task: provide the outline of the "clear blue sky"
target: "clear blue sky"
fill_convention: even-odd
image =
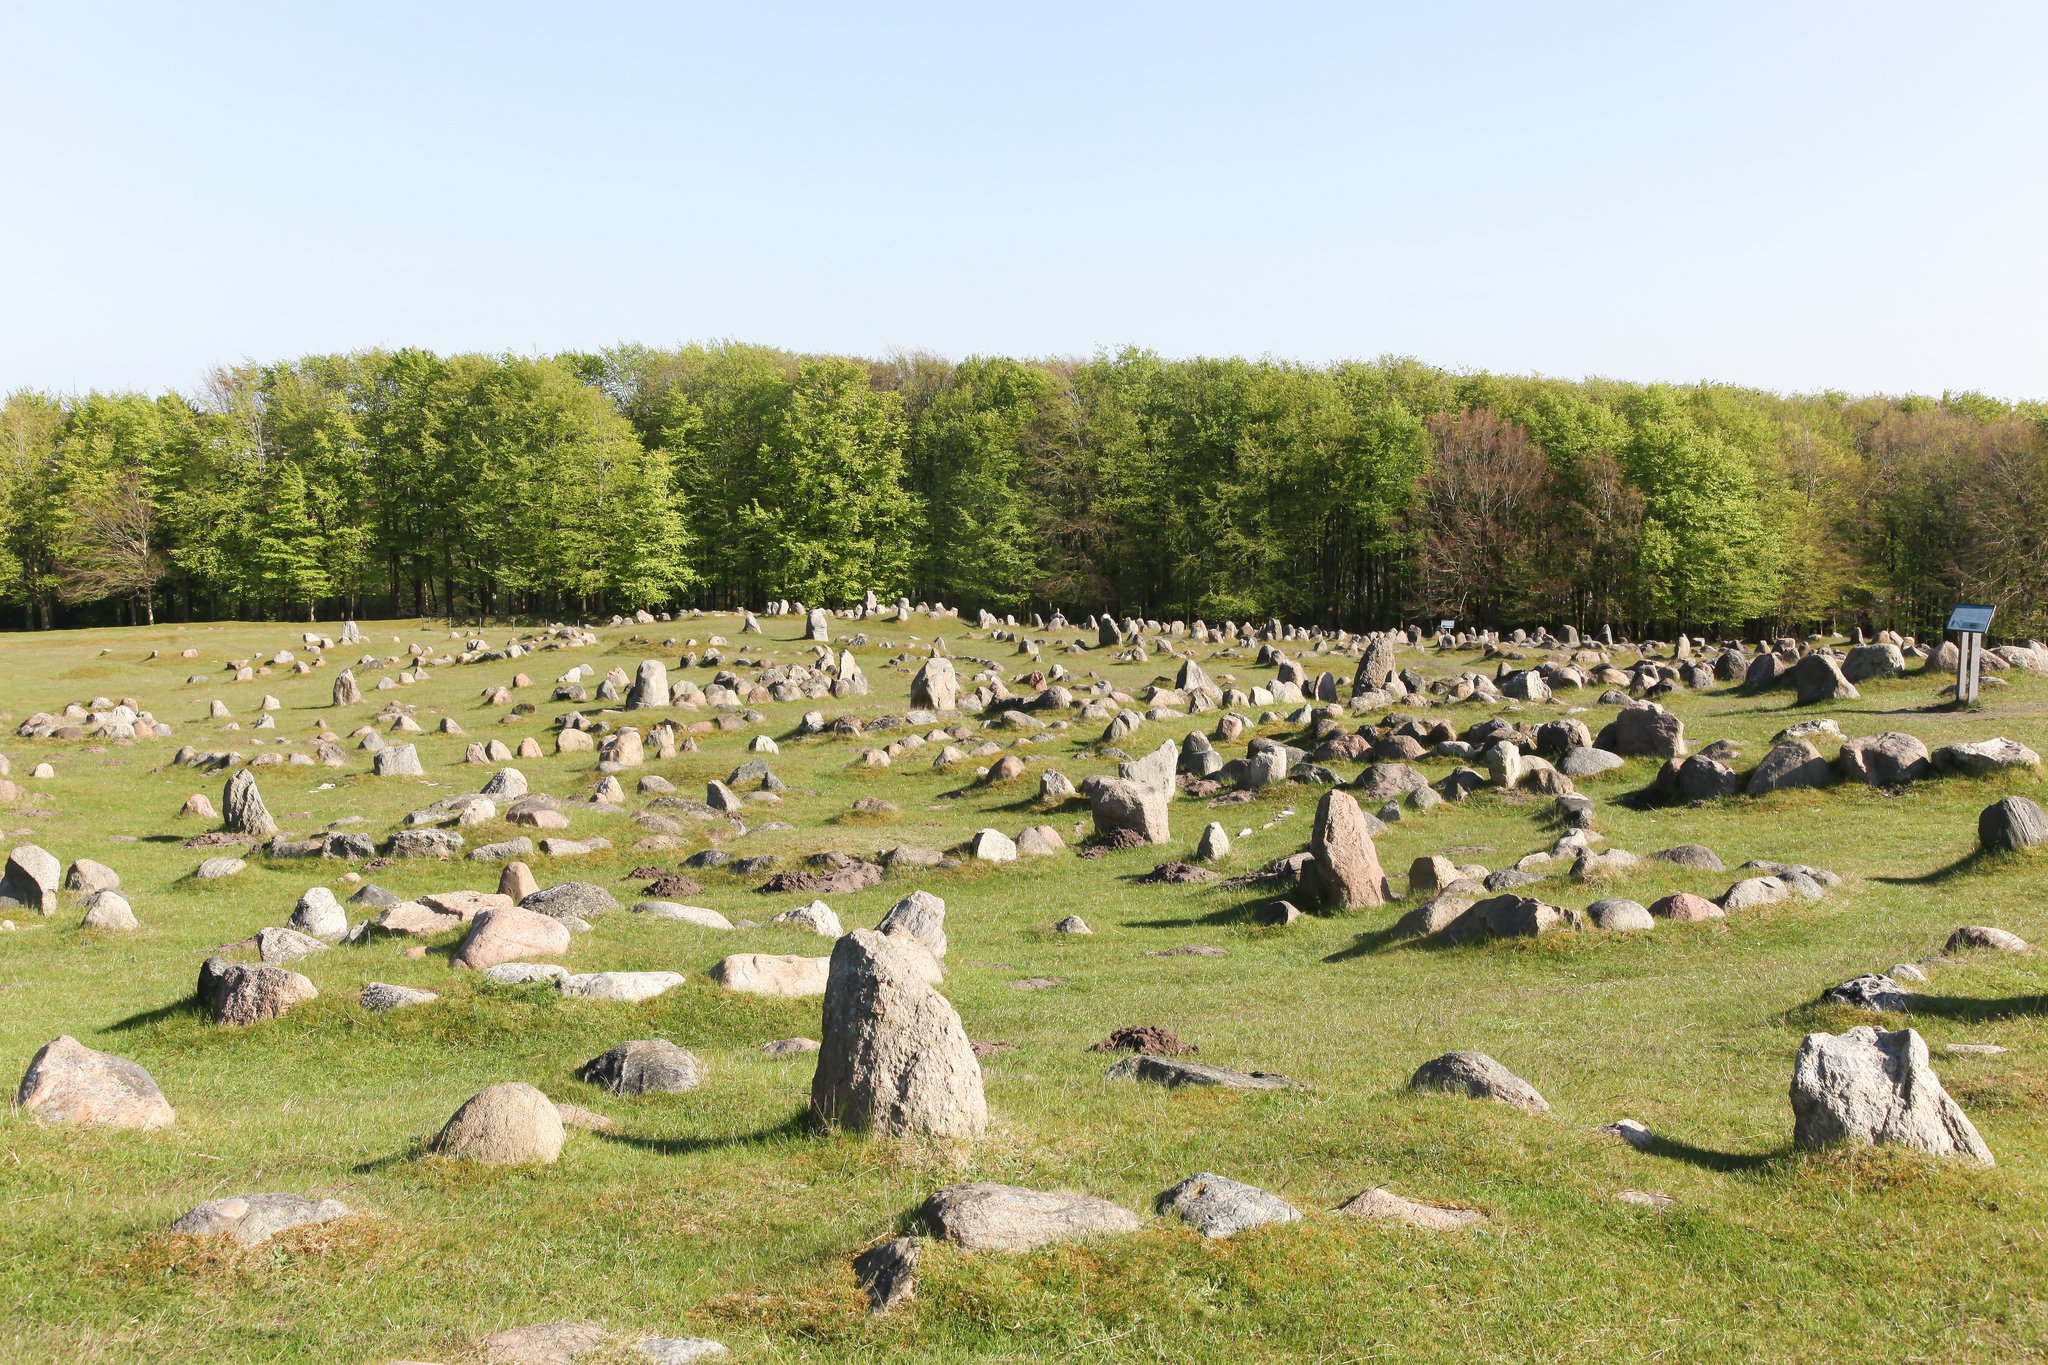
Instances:
[[[1135,343],[1172,355],[1236,353],[1319,360],[1401,353],[1456,367],[1859,391],[1975,389],[2048,399],[2048,2],[1946,4],[980,5],[93,4],[0,0],[0,388],[192,387],[210,364],[379,345],[527,352],[730,337],[814,351],[1070,354]]]

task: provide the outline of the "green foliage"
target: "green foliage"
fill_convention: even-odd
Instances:
[[[803,361],[773,420],[761,451],[754,494],[739,518],[769,578],[794,597],[809,602],[846,601],[871,589],[892,595],[906,585],[916,508],[904,485],[906,432],[899,396],[870,388],[866,369],[851,361],[828,358]]]
[[[1173,360],[1132,348],[1076,362],[902,354],[871,362],[725,342],[668,349],[630,345],[545,359],[373,351],[219,370],[195,396],[13,394],[0,412],[0,595],[35,625],[162,606],[182,617],[387,610],[418,615],[579,614],[691,603],[730,609],[784,596],[833,604],[898,591],[963,607],[1294,620],[1355,628],[1447,612],[1481,624],[1569,623],[1761,634],[1861,623],[1930,634],[1958,595],[1998,602],[2001,632],[2048,634],[2048,562],[2030,478],[2048,457],[2048,409],[1961,392],[1893,399],[1448,372],[1402,356],[1319,367],[1234,357]],[[1506,464],[1445,444],[1482,428]]]

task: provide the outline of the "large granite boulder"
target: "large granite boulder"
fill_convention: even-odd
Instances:
[[[1947,1094],[1931,1066],[1927,1046],[1915,1029],[1885,1030],[1865,1025],[1838,1035],[1815,1033],[1805,1036],[1797,1056],[1791,1087],[1795,1146],[1817,1148],[1840,1142],[1902,1146],[1938,1157],[1962,1158],[1988,1166],[1994,1164],[1993,1155],[1959,1105]]]
[[[1333,910],[1348,910],[1382,905],[1393,899],[1366,818],[1354,797],[1346,790],[1327,790],[1318,802],[1309,847],[1314,858],[1315,882],[1324,905]]]
[[[896,938],[858,929],[834,944],[825,993],[821,1047],[812,1086],[811,1111],[818,1122],[888,1136],[922,1134],[947,1137],[976,1137],[986,1129],[987,1117],[979,1065],[957,1013],[929,981],[927,971]],[[914,956],[930,958],[918,948]]]
[[[36,1052],[17,1091],[14,1107],[42,1123],[151,1131],[172,1125],[176,1114],[147,1070],[133,1061],[91,1049],[69,1035],[61,1035]]]

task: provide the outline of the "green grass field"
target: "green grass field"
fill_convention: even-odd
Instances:
[[[728,617],[604,630],[599,646],[435,672],[417,684],[335,711],[330,666],[229,683],[224,661],[300,647],[297,625],[196,625],[0,637],[0,743],[25,794],[0,814],[8,838],[116,867],[143,929],[119,938],[82,932],[71,902],[0,937],[0,1051],[11,1087],[36,1049],[62,1032],[147,1066],[179,1114],[174,1128],[146,1136],[0,1121],[0,1359],[32,1361],[468,1361],[485,1333],[548,1319],[594,1320],[625,1334],[716,1336],[742,1361],[2017,1360],[2048,1352],[2048,1005],[2039,958],[1979,956],[1935,970],[1910,1020],[1999,1161],[1982,1170],[1886,1151],[1793,1152],[1787,1087],[1801,1034],[1867,1020],[1813,1001],[1843,978],[1936,954],[1953,927],[1981,923],[2048,940],[2048,861],[1971,859],[1978,810],[2026,782],[1938,779],[1895,793],[1848,787],[1690,808],[1636,809],[1617,800],[1654,776],[1649,759],[1586,783],[1609,845],[1644,853],[1686,841],[1710,845],[1731,871],[1708,875],[1666,866],[1596,890],[1557,876],[1532,892],[1557,904],[1724,889],[1749,857],[1811,862],[1846,879],[1832,896],[1626,938],[1590,932],[1445,949],[1406,946],[1383,933],[1409,905],[1264,929],[1249,916],[1270,894],[1134,882],[1219,817],[1239,839],[1227,873],[1303,848],[1317,792],[1285,787],[1219,813],[1177,798],[1173,848],[912,873],[828,902],[852,929],[918,886],[946,899],[951,998],[973,1038],[1015,1045],[984,1063],[991,1133],[970,1148],[811,1135],[803,1123],[813,1059],[764,1057],[765,1040],[818,1033],[818,1002],[725,995],[705,975],[727,952],[825,952],[824,941],[773,927],[722,932],[616,913],[574,942],[570,970],[676,969],[689,983],[642,1005],[565,1001],[547,986],[498,987],[388,939],[299,961],[321,998],[249,1030],[217,1029],[187,1003],[207,950],[286,920],[298,895],[347,865],[257,858],[234,880],[197,884],[181,802],[223,778],[167,765],[180,743],[212,750],[354,730],[393,698],[469,733],[416,737],[427,777],[378,779],[351,746],[348,768],[262,767],[257,776],[278,823],[301,834],[354,814],[380,839],[406,811],[479,786],[491,770],[460,763],[468,739],[540,737],[550,756],[516,762],[538,792],[580,797],[595,782],[594,754],[553,755],[549,686],[572,663],[626,667],[723,632],[729,658],[807,659],[798,621],[769,620],[763,644]],[[1012,833],[1048,818],[1072,844],[1084,804],[1041,818],[1032,803],[1041,768],[1089,775],[1101,724],[1081,722],[1028,749],[1029,775],[993,790],[917,751],[886,771],[849,768],[864,739],[793,738],[801,712],[902,714],[911,669],[884,662],[935,623],[869,625],[869,697],[765,706],[792,829],[727,842],[745,854],[954,845],[985,824]],[[1133,1235],[1013,1256],[928,1249],[915,1302],[870,1318],[848,1264],[940,1186],[974,1178],[1100,1194],[1144,1213],[1167,1185],[1206,1169],[1285,1195],[1307,1219],[1212,1243],[1169,1221]],[[615,1135],[575,1131],[553,1167],[483,1170],[424,1155],[425,1144],[464,1098],[511,1079],[615,1118]],[[1867,685],[1861,701],[1815,708],[1853,734],[1903,728],[1934,744],[2003,735],[2048,751],[2048,679],[2014,676],[1972,714],[1936,710],[1934,678]],[[1494,868],[1553,842],[1547,799],[1486,794],[1395,825],[1379,847],[1398,891],[1411,859],[1455,847]],[[1122,1023],[1169,1026],[1219,1064],[1284,1072],[1306,1088],[1262,1095],[1106,1084],[1091,1043]],[[271,1189],[339,1197],[363,1214],[245,1250],[170,1236],[167,1224],[204,1199]],[[574,1079],[577,1066],[620,1041],[656,1036],[696,1051],[712,1077],[691,1094],[618,1100]],[[101,696],[133,696],[178,735],[104,749],[11,737],[27,714]],[[1486,1050],[1539,1088],[1553,1115],[1406,1091],[1416,1065],[1454,1047]],[[1792,718],[1788,695],[1716,691],[1673,698],[1693,746],[1730,738],[1752,764]],[[569,834],[606,833],[612,852],[533,866],[541,882],[595,880],[634,900],[633,868],[686,855],[633,853],[635,825],[579,809]],[[1425,1234],[1328,1214],[1369,1185],[1483,1209],[1481,1230]],[[497,865],[408,861],[367,875],[400,894],[496,886]],[[746,731],[646,767],[692,797],[743,760]],[[808,900],[707,871],[696,903],[757,920]],[[1173,670],[1047,650],[1046,658],[1135,690]],[[439,1002],[377,1017],[355,1003],[370,980],[433,988]],[[281,699],[276,731],[220,735],[207,703],[218,696],[246,726],[266,691]],[[957,658],[1029,663],[956,621],[939,627]],[[509,719],[479,695],[524,668],[537,714]],[[449,637],[412,621],[366,627],[377,653]],[[1526,711],[1605,721],[1596,687]],[[1630,1116],[1662,1137],[1649,1153],[1591,1131]],[[1136,754],[1215,719],[1148,723],[1126,747]],[[863,794],[902,808],[889,824],[836,820]],[[1429,649],[1401,659],[1430,673],[1492,665]],[[1243,652],[1206,666],[1247,686],[1271,677]],[[2002,1043],[2003,1056],[1943,1056],[1947,1042]],[[1618,1201],[1624,1189],[1671,1195],[1664,1213]],[[1096,929],[1085,939],[1050,932],[1070,912]],[[472,845],[517,832],[495,823],[465,832]],[[1226,956],[1146,956],[1197,943]],[[1449,708],[1461,730],[1496,708]]]

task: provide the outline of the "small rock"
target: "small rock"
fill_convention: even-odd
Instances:
[[[1199,1172],[1172,1186],[1159,1197],[1158,1207],[1160,1214],[1175,1214],[1209,1238],[1224,1238],[1260,1226],[1299,1221],[1302,1215],[1282,1198],[1264,1190],[1208,1172]]]
[[[929,1234],[952,1242],[967,1251],[1027,1251],[1042,1246],[1102,1235],[1137,1231],[1141,1225],[1137,1215],[1118,1205],[1090,1196],[1043,1192],[986,1181],[942,1188],[927,1199],[917,1218]]]
[[[434,992],[386,983],[370,983],[363,987],[359,997],[362,1008],[373,1012],[380,1013],[406,1007],[431,1003],[439,998]]]
[[[171,1226],[171,1232],[194,1237],[228,1236],[243,1246],[257,1246],[288,1229],[331,1221],[349,1216],[351,1210],[335,1199],[312,1200],[295,1194],[270,1193],[235,1196],[208,1201],[181,1216]]]
[[[1431,1060],[1418,1069],[1409,1082],[1411,1089],[1460,1093],[1475,1099],[1489,1099],[1516,1107],[1534,1115],[1548,1114],[1550,1106],[1533,1087],[1486,1054],[1474,1051],[1456,1051]]]
[[[1406,1198],[1381,1187],[1373,1187],[1360,1193],[1339,1207],[1337,1213],[1374,1221],[1390,1222],[1433,1231],[1447,1231],[1468,1227],[1486,1221],[1485,1215],[1477,1210],[1426,1203]]]

